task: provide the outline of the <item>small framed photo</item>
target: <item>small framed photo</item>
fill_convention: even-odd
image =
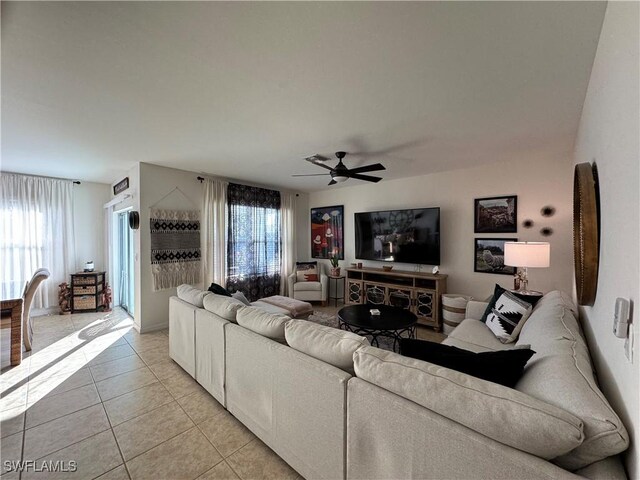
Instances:
[[[129,188],[129,179],[130,178],[126,177],[124,179],[120,181],[113,185],[113,189],[114,195],[119,195],[117,194],[121,193]]]
[[[495,274],[514,275],[516,272],[516,267],[510,266],[505,266],[504,259],[505,242],[516,242],[517,238],[474,238],[474,272]]]
[[[484,198],[474,200],[474,233],[513,233],[517,232],[517,196],[507,196]]]

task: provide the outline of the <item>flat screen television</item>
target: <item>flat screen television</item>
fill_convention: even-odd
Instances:
[[[438,207],[428,208],[355,213],[355,234],[356,258],[376,261],[440,265],[440,211]]]

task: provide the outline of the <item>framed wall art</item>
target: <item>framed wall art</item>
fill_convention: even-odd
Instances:
[[[517,196],[507,196],[484,198],[474,200],[474,233],[513,233],[517,232]]]
[[[311,246],[312,258],[323,259],[328,259],[336,255],[340,261],[344,259],[344,207],[340,205],[338,206],[320,207],[311,209]]]
[[[505,242],[516,242],[517,238],[474,238],[474,272],[485,273],[511,275],[515,275],[516,267],[504,265],[504,246]]]

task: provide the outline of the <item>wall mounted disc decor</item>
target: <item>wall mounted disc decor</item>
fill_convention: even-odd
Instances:
[[[576,164],[574,171],[573,212],[574,264],[578,304],[592,306],[595,300],[597,287],[599,255],[599,206],[598,202],[599,190],[596,168],[589,163]]]
[[[540,212],[543,217],[550,217],[554,215],[556,211],[555,207],[548,205],[543,207],[542,207]]]
[[[135,211],[130,211],[128,214],[128,219],[129,227],[134,230],[137,230],[139,227],[139,212]]]
[[[549,227],[545,227],[540,230],[540,234],[543,236],[547,237],[552,235],[553,233],[553,229]]]
[[[525,219],[522,224],[524,228],[532,228],[534,225],[534,221],[530,219]]]

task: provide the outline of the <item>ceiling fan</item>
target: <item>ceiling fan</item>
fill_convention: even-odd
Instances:
[[[333,168],[325,164],[329,159],[320,155],[314,155],[304,159],[318,166],[329,170],[329,173],[309,174],[294,174],[293,177],[302,176],[307,176],[330,175],[332,179],[328,185],[332,185],[343,182],[350,178],[377,183],[383,178],[366,175],[362,175],[362,173],[385,170],[385,167],[379,163],[350,169],[345,166],[342,160],[348,153],[343,151],[339,151],[334,154],[340,162]]]

